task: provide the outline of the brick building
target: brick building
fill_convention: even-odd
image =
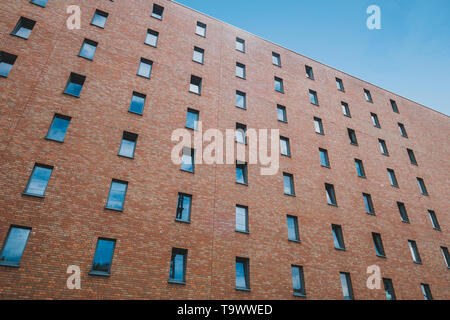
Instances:
[[[69,30],[67,24],[66,0],[0,1],[1,78],[0,145],[0,299],[54,298],[59,299],[340,299],[385,299],[395,293],[396,299],[450,299],[449,246],[449,117],[169,0],[71,1],[81,7],[81,29]],[[262,177],[258,165],[181,165],[171,163],[172,130],[193,126],[199,118],[204,129],[267,128],[281,130],[282,152],[278,174]],[[383,280],[380,291],[367,289],[367,266],[379,265]],[[69,290],[66,285],[69,265],[81,268],[81,289]]]

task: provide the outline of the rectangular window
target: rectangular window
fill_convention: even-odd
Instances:
[[[150,60],[146,60],[148,59],[141,58],[137,75],[147,78],[150,78],[152,69],[153,62]]]
[[[199,115],[199,111],[192,109],[188,108],[187,113],[186,124],[186,128],[192,129],[194,130],[198,130]]]
[[[389,154],[386,143],[384,140],[380,139],[379,138],[379,143],[381,154],[388,156]]]
[[[355,159],[355,164],[358,176],[364,178],[366,177],[363,165],[363,162],[361,160],[357,159]]]
[[[246,290],[246,291],[250,290],[250,286],[249,267],[249,260],[248,258],[244,258],[236,257],[236,289],[241,290]]]
[[[24,192],[24,194],[32,196],[40,197],[44,197],[48,183],[50,179],[53,170],[53,166],[50,166],[36,163],[30,176],[28,183]]]
[[[325,186],[327,201],[328,204],[330,205],[337,206],[337,204],[335,192],[334,185],[326,183]]]
[[[298,218],[294,216],[287,215],[287,219],[288,235],[288,239],[291,241],[299,242],[300,240],[299,235],[298,222]]]
[[[371,113],[371,116],[372,122],[374,126],[374,127],[381,128],[378,118],[378,117],[375,113]]]
[[[393,112],[399,113],[399,112],[396,102],[394,100],[390,100],[391,105]]]
[[[112,262],[116,241],[117,240],[111,239],[98,238],[97,245],[90,273],[90,275],[94,275],[109,276],[111,272],[111,268]]]
[[[128,182],[113,179],[110,187],[106,208],[111,210],[122,211],[124,206],[124,203],[128,185]]]
[[[282,93],[284,93],[284,91],[283,80],[280,78],[276,77],[274,78],[275,84],[275,91]]]
[[[183,171],[194,173],[195,154],[195,150],[191,148],[184,147],[182,151],[181,168],[182,172]]]
[[[64,93],[72,96],[79,97],[80,97],[81,91],[83,87],[86,77],[75,73],[71,73],[65,88]]]
[[[342,102],[341,103],[342,111],[345,116],[350,117],[351,117],[351,115],[348,103]]]
[[[284,194],[294,196],[295,194],[294,188],[294,184],[293,175],[288,173],[283,173],[284,190]]]
[[[347,128],[349,129],[347,129],[348,131],[348,135],[350,140],[350,144],[355,145],[357,146],[358,144],[356,136],[355,130]]]
[[[395,171],[391,169],[387,169],[388,174],[391,185],[392,186],[397,187],[399,186],[398,183],[395,173]]]
[[[365,98],[367,102],[371,102],[371,103],[373,102],[370,91],[366,89],[364,89],[364,92]]]
[[[17,56],[3,51],[0,51],[0,76],[3,77],[8,77],[13,65],[15,62],[17,58]]]
[[[248,218],[248,207],[237,205],[236,204],[235,215],[235,220],[236,225],[235,227],[237,232],[249,233]]]
[[[49,140],[57,141],[59,142],[63,142],[70,122],[71,121],[71,117],[59,114],[55,114],[48,132],[45,138]]]
[[[318,105],[319,104],[318,101],[317,93],[315,91],[311,90],[309,90],[309,92],[310,102],[315,105]]]
[[[245,40],[238,38],[236,38],[236,50],[240,51],[245,53]]]
[[[324,135],[324,130],[323,126],[322,121],[320,118],[314,117],[314,123],[315,131],[316,133]]]
[[[98,44],[97,42],[87,39],[85,39],[80,50],[79,55],[81,57],[85,58],[89,60],[93,60]]]
[[[193,61],[198,63],[203,64],[204,60],[204,49],[198,48],[199,47],[194,47],[193,57]]]
[[[412,257],[414,262],[418,264],[422,264],[421,260],[417,246],[416,242],[412,240],[408,240],[408,242]]]
[[[146,95],[137,92],[133,92],[129,109],[129,112],[141,115],[143,114],[143,111],[146,99]]]
[[[342,228],[340,225],[336,225],[332,224],[332,231],[334,243],[335,248],[339,250],[345,250],[345,246],[343,236]]]
[[[405,204],[401,202],[397,202],[397,204],[402,221],[402,222],[409,223],[409,219],[406,208]]]
[[[133,159],[136,147],[138,136],[137,134],[124,131],[123,134],[121,143],[118,155],[124,157]]]
[[[285,107],[281,105],[277,105],[277,117],[278,121],[284,122],[287,123],[287,116],[286,107]]]
[[[345,300],[354,300],[353,291],[351,282],[350,273],[340,272],[340,278],[343,291],[343,295]]]
[[[30,227],[15,226],[11,225],[1,251],[0,256],[0,265],[7,266],[19,266],[24,251],[26,246],[31,229]]]
[[[290,157],[291,155],[290,149],[290,145],[289,138],[287,138],[280,136],[280,140],[281,154],[282,155]]]
[[[431,287],[427,284],[423,284],[422,282],[421,287],[421,289],[425,300],[433,300],[430,288]]]
[[[376,252],[376,255],[380,257],[386,257],[384,249],[382,242],[381,235],[378,233],[372,233],[372,236]]]
[[[370,194],[363,193],[363,198],[366,210],[366,213],[373,215],[375,215],[374,207],[373,204],[372,199]]]
[[[36,22],[30,19],[24,17],[20,17],[19,21],[14,29],[11,34],[24,39],[28,39],[34,27]]]
[[[243,109],[246,109],[246,93],[242,92],[237,90],[236,93],[236,107]]]
[[[401,135],[406,138],[408,137],[405,127],[402,123],[398,123],[398,125]]]
[[[432,210],[428,210],[428,213],[430,217],[433,227],[435,230],[439,230],[440,232],[441,228],[440,230],[440,225],[439,225],[437,217],[434,211]]]
[[[417,179],[420,190],[423,195],[428,196],[428,193],[423,179],[418,177],[417,178]]]
[[[196,94],[200,95],[201,93],[202,78],[192,75],[191,76],[190,83],[190,87],[189,91]]]
[[[157,44],[159,36],[159,32],[149,29],[148,28],[146,38],[144,42],[146,44],[155,47],[157,47]]]
[[[108,15],[109,14],[105,12],[97,9],[94,14],[91,24],[101,28],[104,28],[107,20]]]
[[[178,193],[178,198],[176,216],[176,221],[186,222],[190,222],[191,211],[192,201],[192,195],[190,195],[182,193]]]
[[[306,297],[306,294],[304,279],[303,268],[304,267],[292,265],[291,267],[293,286],[293,292],[294,296]]]
[[[277,66],[281,66],[281,58],[279,54],[274,52],[272,52],[272,60],[273,64]]]
[[[446,263],[447,268],[449,268],[450,270],[450,257],[449,252],[447,247],[441,247],[441,251],[443,255],[445,263]]]
[[[46,5],[48,1],[49,0],[31,0],[30,3],[43,7],[46,7]]]
[[[391,279],[383,278],[383,282],[386,296],[386,300],[396,300],[395,292],[394,289],[393,284]]]
[[[240,78],[245,79],[246,77],[245,69],[245,65],[244,65],[240,63],[236,63],[236,76]]]
[[[336,79],[336,85],[338,90],[344,92],[345,90],[344,91],[343,81],[341,79],[337,78]]]
[[[312,67],[306,65],[305,68],[306,73],[306,77],[312,80],[314,80],[314,76]]]
[[[197,22],[196,27],[196,34],[202,36],[202,37],[206,37],[206,24],[199,22]]]
[[[330,164],[327,150],[325,149],[319,148],[320,159],[321,161],[321,166],[325,167],[330,168]]]
[[[169,282],[173,283],[184,284],[186,283],[186,272],[187,258],[188,250],[184,249],[173,248],[171,257],[170,268]]]
[[[237,123],[236,124],[236,142],[244,144],[246,144],[246,134],[247,126],[243,124]]]
[[[153,4],[153,9],[151,15],[153,17],[157,19],[162,20],[163,13],[165,8],[157,4]]]
[[[413,150],[409,149],[407,149],[407,151],[411,164],[415,165],[419,165],[418,164],[416,160],[415,154],[414,154]]]
[[[237,161],[236,164],[236,183],[247,185],[248,184],[247,171],[247,163],[239,161]]]

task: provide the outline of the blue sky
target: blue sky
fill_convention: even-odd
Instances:
[[[180,3],[238,27],[318,61],[446,114],[450,115],[450,0],[282,0],[278,1],[258,0],[175,0]],[[365,24],[369,15],[365,12],[369,5],[378,5],[381,10],[381,30],[369,30]]]

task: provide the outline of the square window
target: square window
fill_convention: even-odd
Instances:
[[[30,3],[43,7],[46,7],[48,0],[31,0]]]
[[[449,268],[450,270],[450,257],[449,252],[447,247],[441,247],[441,251],[443,255],[445,263],[446,263],[447,268]]]
[[[137,142],[138,136],[137,134],[124,131],[118,155],[124,157],[133,159]]]
[[[247,163],[238,161],[236,163],[236,183],[241,184],[247,185],[248,184],[247,175]]]
[[[287,116],[286,107],[285,107],[281,105],[277,105],[277,119],[282,122],[287,123]]]
[[[372,103],[373,103],[373,102],[370,91],[366,89],[364,89],[364,93],[366,101]]]
[[[243,109],[246,109],[246,93],[240,91],[236,91],[236,107]]]
[[[440,231],[440,226],[438,222],[437,217],[434,211],[432,210],[428,210],[428,213],[432,223],[434,229]]]
[[[66,115],[55,114],[48,132],[46,136],[46,139],[60,142],[63,142],[70,122],[71,121],[71,117],[65,116]]]
[[[402,222],[409,223],[409,219],[408,217],[406,208],[404,203],[400,202],[397,202],[397,204],[402,221]]]
[[[80,50],[79,55],[81,57],[91,60],[93,60],[98,44],[97,42],[87,39],[85,39]]]
[[[325,149],[319,148],[319,152],[320,156],[321,166],[324,167],[330,168],[330,164],[327,150]]]
[[[190,85],[190,89],[189,91],[196,94],[200,95],[201,93],[202,78],[192,75],[191,74]]]
[[[280,135],[280,141],[281,155],[289,157],[291,156],[290,147],[290,145],[289,138],[281,137]]]
[[[298,222],[298,218],[294,216],[287,215],[287,219],[288,235],[288,239],[291,241],[299,242],[300,240],[299,235]]]
[[[341,79],[337,78],[336,79],[336,85],[338,90],[344,92],[345,90],[344,91],[343,81]]]
[[[314,117],[314,123],[315,131],[316,133],[324,135],[324,131],[322,121],[320,118]]]
[[[16,26],[11,34],[24,39],[28,39],[36,22],[32,20],[27,18],[21,17],[18,22]]]
[[[173,248],[171,257],[170,268],[169,282],[183,284],[185,284],[186,280],[186,272],[187,258],[188,250],[184,249]]]
[[[244,65],[240,63],[236,63],[236,77],[238,77],[244,79],[246,78],[245,65]]]
[[[391,186],[398,187],[398,182],[396,178],[395,171],[391,169],[387,169],[388,175],[390,180]]]
[[[406,138],[408,137],[405,127],[402,123],[398,123],[398,125],[401,135]]]
[[[391,279],[382,278],[383,282],[386,296],[386,300],[396,300],[395,292],[394,289],[393,284]]]
[[[412,240],[408,240],[408,242],[412,257],[414,262],[420,264],[422,263],[421,260],[417,246],[416,242]]]
[[[243,124],[237,123],[236,124],[236,142],[240,143],[245,144],[247,143],[246,138],[246,134],[247,126]]]
[[[377,256],[385,258],[386,257],[384,249],[382,242],[381,235],[378,233],[372,233],[372,236]]]
[[[306,76],[308,78],[312,80],[314,80],[314,76],[312,67],[308,66],[305,66]]]
[[[134,113],[141,115],[143,114],[143,111],[146,99],[146,95],[137,92],[133,92],[129,109],[129,112]]]
[[[419,165],[418,164],[416,160],[413,150],[409,149],[407,149],[407,151],[411,164],[415,165]]]
[[[159,32],[149,29],[148,28],[146,38],[144,42],[144,43],[153,47],[157,47],[157,44],[159,36]]]
[[[274,52],[272,52],[272,58],[273,64],[277,66],[281,66],[281,58],[279,54]]]
[[[199,47],[194,47],[193,60],[193,61],[198,63],[203,64],[204,60],[204,49],[198,48]]]
[[[247,233],[249,232],[248,221],[248,207],[237,205],[236,204],[235,217],[236,227],[236,231],[239,232]]]
[[[194,162],[195,156],[195,150],[191,148],[184,147],[182,151],[181,168],[182,172],[183,171],[194,173],[194,166],[195,160]]]
[[[238,38],[236,38],[236,50],[240,51],[245,53],[245,40]]]
[[[418,177],[417,176],[418,185],[419,183],[420,190],[423,195],[428,196],[427,188],[426,187],[423,179]]]
[[[366,213],[371,215],[375,215],[374,207],[373,204],[372,199],[370,194],[363,193],[363,197],[364,203],[366,209]]]
[[[287,195],[293,196],[295,195],[294,184],[294,179],[292,174],[287,173],[283,173],[284,190],[284,194]]]
[[[349,105],[347,103],[343,102],[341,102],[341,104],[342,110],[344,115],[348,117],[351,117],[350,108],[349,110]]]
[[[275,91],[282,93],[284,93],[284,89],[283,80],[280,78],[276,77],[274,78],[275,84]]]
[[[197,22],[196,27],[196,34],[202,36],[202,37],[206,37],[206,26],[207,28],[206,24],[199,22]]]
[[[375,113],[371,113],[371,116],[372,122],[374,126],[374,127],[381,128],[378,118],[378,117]]]
[[[390,100],[391,105],[393,112],[399,113],[399,112],[396,102],[394,100]]]
[[[363,162],[360,160],[359,159],[355,159],[355,164],[358,176],[363,178],[367,177],[365,175],[364,167],[363,166]]]
[[[0,51],[0,76],[3,77],[8,77],[13,65],[15,62],[17,58],[17,56],[3,51]]]
[[[153,4],[153,9],[151,15],[153,17],[157,19],[162,20],[163,13],[164,9],[165,8],[157,4]]]
[[[292,265],[291,267],[293,286],[293,292],[294,296],[306,297],[306,294],[304,279],[303,268],[304,267]]]
[[[190,222],[191,211],[192,201],[192,195],[185,194],[183,193],[179,193],[178,195],[178,199],[176,216],[176,220],[179,221],[186,222]]]
[[[379,144],[381,153],[384,155],[388,156],[389,154],[386,143],[384,140],[380,139],[379,140]]]
[[[104,28],[107,20],[108,14],[108,13],[102,11],[97,9],[95,12],[95,13],[91,22],[91,24],[101,28]]]
[[[65,88],[64,93],[72,96],[79,97],[80,97],[81,91],[83,87],[86,77],[75,73],[71,73]]]
[[[354,298],[351,281],[350,274],[351,273],[340,272],[340,278],[343,291],[343,295],[345,300],[354,300]]]
[[[334,243],[335,248],[339,250],[345,250],[345,247],[344,242],[342,229],[340,225],[336,225],[332,224],[332,231]]]
[[[19,267],[21,259],[27,243],[31,228],[27,227],[15,226],[11,225],[1,251],[0,256],[0,265],[6,266],[10,266]]]
[[[146,60],[148,59],[141,58],[137,75],[147,78],[150,78],[152,69],[153,62],[150,60]]]
[[[126,193],[127,192],[128,182],[113,179],[110,188],[106,206],[106,209],[121,211],[123,210]]]
[[[430,288],[431,287],[427,284],[421,284],[421,289],[424,296],[424,299],[427,300],[433,300]]]
[[[199,115],[199,111],[192,109],[188,108],[187,113],[186,124],[186,128],[192,129],[194,130],[198,130]]]
[[[319,104],[318,101],[317,93],[315,91],[311,90],[309,90],[309,92],[310,102],[315,105],[318,105]]]
[[[91,275],[110,276],[112,262],[115,246],[116,240],[112,239],[98,238],[97,244],[91,270],[89,274]]]
[[[25,195],[40,197],[44,197],[48,183],[50,179],[53,170],[53,166],[50,166],[36,163],[30,176],[28,183],[24,192]]]
[[[333,206],[337,206],[337,204],[335,192],[334,185],[326,183],[325,186],[327,202],[328,204]]]
[[[249,260],[248,258],[244,258],[236,257],[236,289],[241,290],[249,291],[250,289],[249,265]]]

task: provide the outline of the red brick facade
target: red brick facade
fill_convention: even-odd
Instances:
[[[5,242],[11,224],[32,228],[19,268],[0,266],[0,299],[302,299],[293,296],[291,265],[303,266],[307,299],[343,299],[339,272],[350,272],[355,299],[385,299],[384,290],[368,290],[366,268],[375,264],[381,267],[382,277],[392,279],[397,299],[423,299],[420,283],[429,284],[434,299],[450,299],[450,274],[440,248],[449,246],[449,117],[168,0],[157,1],[165,10],[161,21],[150,16],[153,3],[147,0],[97,0],[71,1],[81,7],[81,30],[67,30],[66,1],[49,0],[45,8],[25,0],[0,2],[0,50],[18,56],[8,77],[0,80],[0,247]],[[249,166],[248,186],[235,184],[235,165],[197,165],[194,174],[183,172],[170,160],[172,131],[185,126],[187,107],[199,110],[203,128],[233,129],[238,121],[250,128],[280,129],[280,134],[290,139],[292,157],[281,157],[280,172],[273,176],[261,176],[257,165]],[[117,239],[110,277],[89,276],[98,237]],[[35,162],[55,166],[43,199],[22,195]],[[167,283],[172,248],[188,249],[186,286]],[[129,181],[123,213],[104,210],[112,178]],[[64,144],[44,139],[55,112],[72,117]],[[235,257],[250,258],[250,292],[235,290]],[[175,222],[178,191],[193,195],[191,224]],[[123,130],[139,134],[135,158],[128,159],[117,156]],[[71,71],[86,76],[80,99],[65,95],[63,91]],[[235,204],[249,206],[249,234],[235,232]],[[21,16],[37,21],[28,40],[9,35]],[[132,91],[144,93],[147,97],[143,116],[128,113]],[[68,265],[81,267],[81,290],[69,290],[66,286]],[[286,215],[298,216],[300,243],[287,241]],[[94,60],[90,61],[77,56],[85,38],[98,42]],[[342,225],[346,251],[334,250],[331,224]],[[296,197],[283,195],[283,171],[294,175]],[[136,75],[141,57],[154,61],[150,80]],[[376,257],[371,232],[381,233],[387,258]],[[89,24],[96,9],[108,12],[105,29]],[[202,76],[202,96],[188,92],[190,75]],[[327,206],[324,183],[334,184],[338,206]],[[160,32],[157,49],[143,43],[148,28]],[[376,217],[365,214],[362,192],[372,194]],[[416,240],[423,264],[413,263],[407,240]],[[247,111],[235,107],[235,90],[246,92]],[[411,224],[401,222],[397,206],[397,201],[405,203]],[[318,148],[328,149],[331,168],[321,167]],[[194,45],[205,50],[204,65],[192,61]],[[356,175],[354,158],[363,160],[367,178],[363,180]],[[276,104],[286,106],[288,123],[277,121]],[[433,230],[427,210],[435,210],[442,231]],[[390,186],[386,168],[394,168],[400,188]],[[325,134],[321,136],[314,131],[313,117],[322,118]],[[274,92],[274,76],[284,79],[285,94]],[[246,65],[246,80],[235,77],[236,62]],[[194,34],[197,20],[207,25],[206,38]],[[424,178],[430,196],[420,194],[416,177]],[[350,145],[346,128],[355,129],[359,146]],[[308,89],[318,92],[319,106],[309,103]],[[235,50],[236,37],[245,40],[246,53]],[[419,166],[410,164],[406,148],[414,150]],[[386,140],[389,156],[380,153],[378,139]],[[349,103],[351,118],[342,115],[341,101]],[[272,64],[272,51],[281,55],[281,68]],[[377,113],[382,128],[373,126],[369,113]],[[305,78],[305,64],[313,68],[315,80]],[[400,136],[397,123],[405,124],[409,138]],[[341,78],[346,92],[336,90],[335,77]],[[363,88],[370,90],[374,103],[365,102]],[[400,113],[392,112],[390,99],[396,100]]]

